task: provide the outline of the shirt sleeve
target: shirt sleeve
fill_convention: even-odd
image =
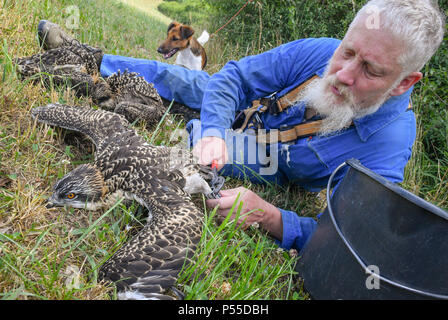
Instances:
[[[330,57],[339,43],[339,40],[327,38],[296,40],[260,54],[246,57],[238,61],[230,61],[218,72],[212,75],[207,84],[202,102],[201,117],[202,136],[219,136],[224,137],[225,130],[230,128],[237,110],[241,110],[250,106],[252,101],[277,92],[281,95],[306,80],[318,70],[325,67]]]
[[[286,210],[279,208],[282,216],[283,228],[283,237],[282,241],[276,240],[277,245],[284,249],[288,250],[292,248],[300,251],[306,244],[310,239],[317,227],[317,222],[326,211],[320,213],[316,215],[316,220],[310,217],[303,217],[299,216],[296,212]],[[340,179],[333,188],[333,192],[331,194],[331,198],[339,186],[341,181]]]
[[[202,132],[203,136],[214,136],[221,134],[223,138],[226,129],[230,128],[235,116],[236,111],[240,109],[244,109],[250,105],[253,100],[261,98],[281,89],[287,85],[289,75],[292,71],[293,64],[297,59],[300,43],[298,41],[283,45],[261,54],[246,57],[238,61],[230,61],[219,72],[212,75],[205,90],[202,105],[201,114]]]
[[[283,238],[281,241],[277,239],[276,242],[281,248],[288,250],[292,248],[297,250],[301,250],[314,232],[317,226],[317,222],[313,218],[307,217],[301,217],[294,212],[285,210],[279,208],[282,216],[283,226]]]

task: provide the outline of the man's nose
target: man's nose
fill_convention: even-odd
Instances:
[[[351,86],[354,84],[357,70],[357,67],[355,62],[347,62],[347,63],[343,65],[341,69],[336,72],[336,76],[339,82],[346,85],[347,86]]]

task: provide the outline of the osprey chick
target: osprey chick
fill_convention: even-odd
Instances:
[[[145,79],[134,72],[128,72],[126,69],[123,74],[119,70],[105,79],[112,92],[110,99],[99,102],[99,106],[103,108],[125,116],[128,121],[133,122],[137,120],[144,120],[150,126],[156,125],[167,109],[163,103],[161,98],[152,83],[148,83]]]
[[[85,45],[79,45],[77,44],[53,49],[27,57],[18,58],[14,59],[19,75],[24,78],[31,78],[35,81],[42,80],[45,86],[49,87],[53,84],[60,86],[66,84],[70,86],[78,96],[91,96],[93,101],[97,103],[109,98],[112,94],[111,90],[104,80],[99,77],[98,68],[98,64],[102,56],[98,57],[93,48]]]
[[[50,86],[52,82],[57,85],[69,84],[78,96],[90,96],[94,103],[107,110],[124,115],[127,120],[131,122],[138,120],[145,121],[149,127],[157,124],[167,109],[154,86],[136,73],[124,72],[119,71],[104,79],[100,77],[98,72],[101,56],[96,56],[95,49],[89,46],[80,44],[76,44],[58,47],[29,57],[15,59],[19,74],[24,77],[33,77],[37,80],[42,79],[45,85]]]
[[[98,110],[55,104],[31,109],[31,115],[37,121],[86,134],[96,146],[95,159],[93,163],[79,166],[58,181],[48,202],[48,206],[69,206],[94,210],[110,205],[119,197],[135,200],[149,210],[148,222],[141,231],[121,248],[99,268],[99,277],[116,283],[120,298],[157,299],[172,298],[165,294],[167,289],[172,288],[183,265],[189,259],[201,237],[203,214],[193,203],[185,190],[208,194],[212,191],[206,181],[200,177],[213,178],[211,169],[194,163],[188,151],[167,147],[150,145],[132,129],[123,116],[103,110]]]

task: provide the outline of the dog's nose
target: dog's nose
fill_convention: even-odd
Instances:
[[[163,51],[161,45],[159,48],[158,46],[157,52],[161,54],[163,54]]]

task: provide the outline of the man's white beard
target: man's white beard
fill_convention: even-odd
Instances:
[[[354,98],[351,92],[343,85],[338,82],[335,74],[327,76],[328,68],[323,77],[312,81],[304,90],[299,100],[305,101],[307,107],[314,109],[317,113],[323,117],[322,125],[318,133],[320,135],[326,135],[337,132],[349,127],[353,120],[376,112],[381,106],[390,96],[390,92],[396,86],[393,86],[371,106],[365,107],[358,105],[354,102]],[[337,102],[336,97],[331,90],[332,85],[336,87],[342,95],[343,101]]]

